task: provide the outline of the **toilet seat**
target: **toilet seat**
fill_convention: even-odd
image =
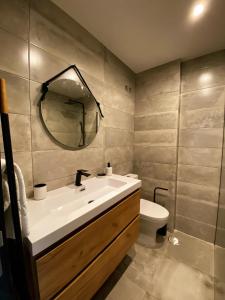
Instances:
[[[147,220],[158,221],[167,220],[169,216],[169,214],[168,210],[160,205],[150,201],[143,199],[141,199],[140,202],[140,213],[142,218]]]

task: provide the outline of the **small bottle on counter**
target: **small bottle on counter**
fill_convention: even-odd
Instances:
[[[106,169],[106,175],[111,176],[112,174],[112,168],[110,164],[110,162],[108,162]]]

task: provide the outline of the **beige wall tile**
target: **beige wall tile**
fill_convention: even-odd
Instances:
[[[215,203],[213,204],[209,202],[205,202],[196,200],[193,200],[187,197],[183,196],[178,196],[177,199],[177,214],[186,217],[193,219],[197,221],[216,226],[217,212],[217,206]]]
[[[191,183],[213,187],[219,187],[220,177],[220,169],[218,168],[207,167],[203,167],[187,165],[179,165],[178,168],[178,180]]]
[[[12,144],[12,148],[14,152],[20,151],[25,152],[31,151],[31,138],[30,121],[30,117],[25,115],[14,114],[10,114],[9,117],[11,136]],[[2,132],[0,134],[1,138],[0,145],[3,150]]]
[[[99,80],[96,78],[86,73],[85,71],[81,70],[82,75],[90,89],[92,93],[96,99],[101,105],[101,107],[104,103],[105,88],[105,84],[104,81]]]
[[[177,144],[177,129],[170,129],[168,130],[159,130],[139,131],[135,131],[135,143],[138,144],[143,144],[143,143],[147,144],[151,146],[176,146]]]
[[[138,74],[137,77],[136,86],[137,90],[136,93],[137,99],[142,98],[142,94],[143,86],[147,86],[149,96],[150,95],[155,95],[163,93],[168,93],[172,92],[179,91],[180,81],[180,62],[176,61],[154,68],[151,69]]]
[[[166,93],[154,95],[148,94],[149,91],[148,86],[140,86],[137,90],[137,94],[135,104],[135,116],[164,112],[170,111],[174,111],[178,110],[179,100],[179,93],[177,92]]]
[[[41,88],[42,84],[41,83],[30,80],[29,82],[30,84],[30,101],[31,111],[31,115],[36,116],[40,115],[39,114],[39,108],[38,104],[40,100],[42,94],[41,92]]]
[[[21,39],[1,29],[0,30],[0,46],[1,44],[0,51],[0,69],[9,72],[23,77],[28,78],[28,43]]]
[[[104,124],[106,127],[110,127],[115,128],[124,129],[132,131],[134,130],[134,120],[133,115],[108,107],[104,107],[104,116],[105,116],[104,120]]]
[[[135,160],[138,162],[148,162],[159,163],[172,164],[176,164],[176,148],[174,147],[154,147],[143,145],[135,145],[134,150]]]
[[[176,129],[178,125],[177,126],[177,121],[178,113],[176,112],[170,112],[166,113],[163,113],[146,116],[139,117],[135,117],[135,131],[151,130],[162,129]]]
[[[112,166],[119,164],[123,162],[132,161],[133,159],[133,147],[131,146],[128,146],[124,147],[113,147],[105,148],[105,166],[106,164],[106,163],[110,162]]]
[[[28,38],[28,33],[29,27],[28,29],[29,21],[29,1],[27,0],[11,0],[9,1],[1,1],[0,18],[0,27],[1,27],[6,30],[25,40],[29,39]]]
[[[27,187],[31,187],[33,186],[33,182],[32,163],[32,157],[31,152],[14,152],[13,157],[14,155],[14,162],[18,164],[21,169],[22,172],[24,177],[25,185]]]
[[[31,10],[31,43],[41,48],[55,56],[65,61],[70,64],[76,64],[80,68],[84,70],[88,73],[101,80],[105,79],[104,78],[104,49],[102,45],[102,52],[98,54],[92,51],[77,40],[58,26],[58,23],[50,21],[48,17],[41,15],[35,10]]]
[[[125,87],[127,86],[127,87],[131,89],[130,92],[131,95],[135,95],[135,81],[133,73],[130,69],[126,66],[113,54],[108,50],[106,48],[105,53],[105,82],[117,89],[122,91],[126,91]]]
[[[223,127],[224,119],[224,112],[221,106],[220,108],[216,108],[202,109],[194,110],[184,111],[181,113],[180,124],[180,128],[221,128]]]
[[[48,191],[56,189],[67,185],[75,183],[74,182],[74,176],[67,176],[69,177],[65,177],[50,181],[48,181],[46,182]]]
[[[129,113],[130,114],[134,114],[134,110],[135,102],[134,95],[126,91],[127,90],[121,91],[121,89],[117,89],[113,87],[106,83],[105,86],[105,91],[104,95],[102,99],[103,104],[109,107],[111,107],[118,110]]]
[[[160,164],[148,162],[135,162],[134,167],[134,172],[140,176],[142,177],[158,179],[163,180],[171,181],[175,181],[176,179],[176,167],[175,165],[167,164]]]
[[[20,77],[13,75],[10,73],[2,71],[0,71],[0,77],[5,79],[6,81],[7,95],[9,107],[9,112],[12,113],[16,113],[20,114],[29,115],[30,113],[29,89],[29,81]]]
[[[176,220],[176,228],[179,230],[184,232],[188,234],[212,243],[214,242],[215,234],[215,227],[211,225],[206,224],[201,222],[195,221],[195,220],[183,217],[184,216],[177,215]]]
[[[113,173],[121,175],[125,175],[133,172],[133,160],[129,161],[128,161],[120,163],[113,165]]]
[[[69,64],[60,59],[37,47],[31,44],[30,51],[30,76],[31,80],[37,81],[41,83],[42,83],[48,80],[69,66]]]
[[[225,100],[225,88],[223,87],[216,87],[214,88],[207,88],[191,92],[186,94],[182,94],[181,97],[181,111],[191,110],[208,108],[223,107]]]
[[[62,28],[65,33],[69,34],[86,47],[97,54],[102,54],[102,45],[99,41],[72,18],[53,3],[51,1],[41,0],[31,0],[31,5],[32,9],[38,12],[42,15],[48,20],[54,24],[57,24],[59,28]]]
[[[217,148],[193,148],[179,147],[179,151],[178,158],[180,164],[193,165],[211,167],[217,167],[219,168],[221,164],[221,158],[222,152],[221,154],[221,149]]]
[[[181,129],[179,135],[180,135],[179,140],[179,146],[188,147],[205,147],[203,148],[214,147],[219,148],[222,146],[222,142],[223,130],[222,128],[218,129],[219,128],[201,128],[199,129]]]
[[[218,197],[219,191],[217,187],[206,186],[190,183],[179,181],[179,177],[178,179],[177,186],[177,195],[188,197],[192,199],[207,201],[212,202],[216,204],[218,203]]]
[[[32,151],[49,150],[51,150],[60,149],[60,145],[59,147],[48,135],[43,126],[39,117],[33,116],[31,118],[32,142]]]
[[[159,198],[159,194],[160,195],[167,199],[166,201],[173,199],[174,199],[175,193],[175,183],[172,181],[163,180],[151,178],[143,177],[141,177],[142,181],[142,190],[144,193],[148,193],[149,197],[150,196],[152,197],[148,199],[151,200],[153,200],[154,192],[155,187],[160,187],[169,189],[167,190],[169,191],[165,191],[159,190],[157,193],[157,199]]]
[[[181,86],[182,92],[187,92],[199,89],[211,87],[225,84],[225,50],[217,53],[213,55],[208,55],[202,58],[198,58],[193,60],[191,60],[182,64],[182,82]]]
[[[43,151],[39,151],[33,152],[33,161],[34,183],[51,181],[65,177],[71,176],[75,173],[77,169],[85,169],[92,170],[98,168],[103,168],[103,149],[99,148],[86,148],[86,149],[74,151],[61,150]]]
[[[106,127],[105,130],[105,146],[108,147],[129,146],[133,146],[134,138],[134,133],[130,131],[114,128]]]

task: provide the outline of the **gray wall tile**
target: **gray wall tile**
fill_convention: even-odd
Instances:
[[[113,108],[108,107],[104,107],[104,117],[105,115],[104,122],[104,126],[109,127],[115,128],[124,129],[132,131],[134,130],[134,120],[133,115],[117,110]]]
[[[119,90],[123,91],[127,90],[125,88],[126,86],[131,89],[131,95],[135,95],[135,82],[133,74],[131,70],[126,66],[116,57],[110,51],[106,49],[105,52],[105,82],[106,82],[110,85]]]
[[[160,180],[175,181],[176,179],[176,167],[175,165],[167,164],[160,164],[148,162],[143,161],[145,162],[135,162],[134,168],[134,172],[138,174],[138,175],[142,177],[160,179]]]
[[[221,158],[222,152],[221,154],[221,149],[217,148],[193,148],[179,147],[179,151],[178,158],[180,164],[193,165],[200,166],[213,167],[217,167],[219,168],[221,164]]]
[[[49,136],[47,134],[43,126],[39,117],[37,116],[31,116],[31,120],[32,140],[32,151],[49,150],[51,150],[60,149],[60,148],[57,144],[53,142]]]
[[[215,238],[215,226],[210,225],[196,221],[195,220],[183,217],[184,216],[177,215],[176,220],[176,227],[177,229],[186,233],[190,235],[192,235],[203,240],[213,243]]]
[[[220,85],[225,85],[225,50],[217,53],[213,55],[207,55],[207,56],[189,61],[182,64],[182,82],[181,86],[182,92],[186,92],[215,86]]]
[[[149,194],[152,197],[148,200],[153,200],[154,192],[154,188],[157,186],[161,187],[166,188],[169,190],[167,191],[158,191],[157,194],[157,200],[159,197],[159,195],[164,196],[164,198],[167,198],[166,202],[169,199],[174,199],[175,193],[175,183],[172,181],[163,180],[152,178],[142,177],[142,188],[144,192]]]
[[[133,147],[131,146],[127,146],[123,147],[117,146],[119,147],[113,147],[105,148],[105,166],[107,162],[110,162],[112,166],[128,161],[132,161],[133,159]]]
[[[134,133],[130,131],[114,128],[107,127],[106,129],[105,127],[105,146],[108,147],[127,146],[133,146],[134,138]]]
[[[29,20],[29,1],[27,0],[16,0],[4,1],[5,0],[1,1],[0,20],[0,27],[8,31],[25,40],[28,40]]]
[[[19,77],[7,72],[1,71],[0,72],[0,77],[5,79],[6,81],[7,95],[9,107],[9,112],[12,113],[22,114],[29,115],[30,113],[29,89],[29,81],[25,79]]]
[[[176,148],[174,147],[154,147],[143,145],[135,145],[134,149],[135,161],[140,162],[138,161],[145,162],[159,163],[172,164],[176,164]]]
[[[224,113],[222,107],[220,108],[216,108],[202,109],[185,111],[181,113],[180,124],[180,128],[222,128],[224,120],[223,119]]]
[[[24,176],[25,185],[26,187],[30,187],[33,186],[33,182],[32,163],[32,157],[31,152],[14,152],[13,157],[14,155],[14,162],[18,164],[21,169]]]
[[[121,175],[125,175],[133,172],[133,160],[129,161],[124,162],[114,165],[113,166],[113,173]]]
[[[100,99],[102,99],[102,103],[107,106],[133,115],[134,113],[135,100],[134,95],[124,90],[125,91],[121,91],[121,89],[117,89],[106,83],[105,84],[105,91],[103,97]],[[102,84],[101,87],[102,89]]]
[[[135,117],[135,131],[144,130],[164,129],[176,129],[177,127],[177,121],[178,113],[176,112],[169,112],[167,113],[163,113],[146,116],[139,117]]]
[[[93,36],[79,24],[67,14],[63,11],[60,8],[50,1],[42,0],[31,0],[31,6],[33,10],[37,11],[41,15],[54,24],[57,24],[58,27],[62,29],[65,33],[69,34],[87,48],[96,53],[102,55],[102,44]]]
[[[93,75],[97,78],[103,80],[104,78],[104,50],[102,45],[102,53],[97,54],[97,53],[91,51],[81,43],[73,37],[58,26],[58,23],[53,22],[36,11],[31,9],[31,43],[43,49],[49,53],[62,59],[69,64],[76,64],[80,68]]]
[[[140,73],[137,76],[137,82],[136,80],[137,89],[136,93],[137,99],[142,98],[142,94],[143,88],[145,85],[148,90],[148,95],[155,95],[163,93],[168,93],[172,92],[179,91],[180,83],[180,64],[177,60],[176,62],[172,62]]]
[[[179,165],[178,168],[178,180],[181,181],[197,184],[204,185],[212,187],[219,187],[220,175],[220,170],[219,168],[205,167],[201,166],[201,169],[199,166],[183,165]]]
[[[9,114],[10,129],[11,133],[12,147],[13,151],[16,152],[18,151],[27,152],[31,151],[31,138],[30,121],[30,117],[26,115],[13,114]],[[0,143],[2,150],[3,148],[2,143],[2,137]]]
[[[222,128],[218,129],[219,128],[201,128],[199,129],[181,129],[179,135],[179,145],[185,147],[207,147],[205,148],[214,147],[219,148],[222,146],[222,142],[223,130]]]
[[[53,150],[51,151],[37,151],[33,152],[33,165],[34,183],[41,182],[50,181],[58,179],[65,177],[71,176],[75,173],[77,169],[87,169],[90,171],[97,168],[103,168],[103,149],[99,148],[93,148],[87,149],[87,148],[80,151]],[[48,166],[48,168],[45,167]]]
[[[140,86],[140,92],[138,89],[135,104],[135,116],[151,114],[155,113],[171,111],[176,111],[178,110],[179,100],[179,93],[177,92],[166,93],[154,95],[148,94],[149,90],[147,86]]]
[[[9,72],[23,77],[28,78],[28,43],[21,39],[1,29],[0,30],[0,42],[1,46],[0,51],[0,69]]]
[[[30,79],[42,83],[47,80],[48,80],[64,69],[69,66],[69,64],[58,58],[37,47],[33,45],[31,45],[30,50]]]
[[[178,196],[177,199],[177,214],[193,219],[197,221],[216,226],[217,212],[217,205],[209,202],[197,201],[184,196]]]
[[[177,186],[177,195],[179,195],[191,198],[191,199],[202,200],[212,202],[216,204],[218,201],[218,194],[219,192],[217,187],[214,187],[201,185],[185,182],[179,181],[179,177],[178,179]]]
[[[137,144],[141,144],[145,143],[152,146],[176,146],[177,144],[177,129],[171,129],[167,130],[159,130],[139,131],[135,131],[135,143]]]
[[[181,97],[181,111],[191,110],[209,108],[221,107],[219,108],[223,107],[225,100],[225,88],[223,87],[217,87],[215,88],[207,88],[191,92],[186,94],[182,94]]]

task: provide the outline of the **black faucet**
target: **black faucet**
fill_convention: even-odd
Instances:
[[[83,175],[87,177],[91,175],[92,174],[87,173],[87,170],[79,169],[78,171],[77,169],[75,184],[76,186],[80,186],[82,185],[81,182],[81,176]]]

